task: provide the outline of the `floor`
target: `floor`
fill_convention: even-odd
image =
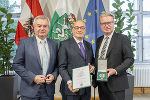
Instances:
[[[134,94],[133,99],[134,100],[150,100],[150,94],[149,93],[145,94],[138,93]],[[62,100],[59,98],[55,99],[57,98],[54,99],[57,100]],[[92,99],[90,100],[94,100],[95,99]],[[18,99],[16,100],[21,100],[19,99]],[[100,100],[98,99],[97,99],[96,100]]]
[[[134,91],[133,100],[150,100],[150,88],[144,88],[144,92],[143,93],[143,89],[139,88],[134,88]],[[59,98],[55,98],[55,100],[62,100],[60,97]],[[95,100],[100,100],[99,99],[98,96]],[[94,100],[93,98],[90,100]],[[16,99],[19,100],[21,99]],[[19,97],[19,96],[18,95],[18,97]]]
[[[134,93],[133,100],[150,100],[150,93],[143,94],[139,93],[136,93],[135,95]]]

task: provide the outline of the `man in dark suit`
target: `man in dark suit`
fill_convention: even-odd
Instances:
[[[85,25],[83,21],[79,20],[80,21],[76,21],[74,25],[72,30],[73,34],[73,38],[71,38],[67,40],[60,43],[60,46],[58,54],[59,67],[59,71],[62,78],[61,87],[60,86],[60,91],[62,95],[62,99],[65,100],[90,100],[91,94],[91,87],[90,87],[79,89],[72,90],[72,69],[79,67],[85,66],[89,64],[93,64],[93,59],[94,61],[92,48],[91,44],[84,40],[83,39],[84,36],[86,31]],[[82,52],[80,43],[82,43],[82,45],[85,51],[85,53]],[[91,73],[94,69],[94,67],[90,65],[90,71]]]
[[[16,52],[16,55],[13,62],[13,68],[16,72],[21,78],[21,87],[20,91],[21,95],[21,100],[54,100],[55,86],[56,79],[58,75],[57,61],[57,57],[58,47],[57,43],[47,38],[49,30],[49,26],[50,24],[49,20],[46,16],[40,15],[42,16],[37,16],[34,20],[34,24],[33,22],[34,28],[35,36],[27,38],[21,40],[18,48]]]
[[[99,68],[102,66],[98,64],[98,61],[102,59],[102,60],[106,60],[107,64],[106,69],[108,80],[107,82],[101,81],[97,81],[98,88],[100,99],[101,100],[124,100],[125,96],[125,88],[126,90],[129,86],[128,87],[128,82],[126,70],[133,64],[134,60],[130,42],[127,36],[122,34],[118,34],[115,32],[114,31],[114,15],[110,13],[106,12],[100,15],[100,24],[101,28],[104,33],[104,36],[99,37],[96,42],[96,51],[95,64],[96,74]]]

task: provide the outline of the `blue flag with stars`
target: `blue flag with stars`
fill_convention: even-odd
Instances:
[[[92,44],[94,54],[95,54],[96,44],[96,39],[104,34],[101,29],[99,21],[99,18],[100,14],[101,14],[105,11],[104,8],[102,1],[103,0],[89,0],[88,6],[87,6],[85,14],[83,20],[85,22],[86,28],[86,33],[84,39]]]

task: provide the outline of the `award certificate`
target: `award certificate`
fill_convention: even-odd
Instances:
[[[91,81],[90,70],[89,66],[84,66],[82,67],[76,68],[72,70],[72,89],[78,89],[88,87],[92,86],[91,85]]]

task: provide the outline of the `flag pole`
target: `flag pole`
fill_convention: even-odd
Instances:
[[[94,100],[95,100],[95,86],[94,88]]]

